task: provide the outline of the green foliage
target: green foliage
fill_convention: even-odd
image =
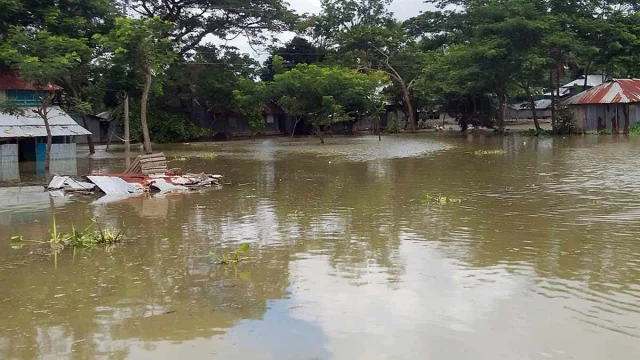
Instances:
[[[236,265],[240,263],[240,262],[244,262],[248,261],[255,260],[255,257],[244,257],[240,255],[247,252],[250,250],[250,245],[247,243],[243,244],[233,251],[221,254],[223,256],[218,256],[216,252],[212,250],[210,251],[210,255],[216,256],[218,264],[223,265]]]
[[[634,136],[640,136],[640,122],[636,122],[629,130],[629,135]]]
[[[215,134],[213,130],[201,128],[195,125],[186,113],[170,113],[156,107],[150,110],[148,122],[149,131],[154,142],[161,143],[195,141],[193,140],[212,138]],[[131,119],[130,130],[133,141],[141,139],[141,135],[142,131],[141,127],[139,105],[138,101],[130,101],[130,107],[131,111],[130,118]]]
[[[546,136],[551,134],[552,133],[548,131],[543,129],[538,130],[534,129],[529,129],[520,133],[523,136],[531,137],[542,136]]]
[[[253,131],[258,131],[264,127],[264,120],[262,113],[265,102],[268,101],[267,89],[265,83],[261,82],[257,82],[246,78],[241,78],[238,83],[238,89],[233,91],[234,99],[236,105],[248,121],[249,123],[249,128]]]
[[[566,106],[563,106],[557,109],[556,120],[553,132],[557,134],[573,134],[577,132],[577,121],[573,112]]]
[[[386,132],[390,134],[398,134],[400,130],[399,128],[398,117],[396,112],[392,112],[391,118],[386,128]]]
[[[377,71],[365,74],[346,68],[334,66],[330,67],[322,67],[315,65],[299,64],[293,69],[284,73],[276,75],[273,82],[269,84],[268,90],[271,98],[275,100],[289,115],[296,117],[303,117],[316,127],[327,125],[335,122],[348,121],[353,121],[361,117],[378,113],[382,100],[378,93],[380,87],[386,82],[386,77]]]
[[[58,230],[55,216],[53,216],[52,227],[49,231],[50,235],[48,240],[44,241],[24,240],[22,236],[15,236],[11,237],[11,244],[12,248],[17,249],[22,248],[25,243],[49,244],[56,253],[62,251],[65,247],[84,248],[88,248],[100,245],[112,246],[121,243],[124,238],[124,228],[117,230],[111,228],[103,227],[96,219],[92,219],[90,225],[82,230],[76,229],[72,223],[70,232],[62,232]]]

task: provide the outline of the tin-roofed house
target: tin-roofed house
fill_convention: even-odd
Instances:
[[[640,120],[640,79],[619,79],[606,82],[569,98],[563,104],[569,106],[576,118],[579,132],[603,131],[607,130],[614,134],[623,133],[628,133],[630,128]]]
[[[0,162],[37,161],[45,161],[47,134],[44,122],[34,111],[41,103],[41,95],[43,91],[57,91],[63,88],[50,84],[42,87],[23,81],[12,71],[4,69],[0,72],[0,106],[6,106],[16,107],[21,110],[20,113],[8,113],[0,110]],[[51,160],[70,160],[76,158],[76,145],[73,139],[77,136],[91,135],[91,133],[79,125],[58,106],[54,103],[47,107],[49,123],[53,139],[51,149]]]

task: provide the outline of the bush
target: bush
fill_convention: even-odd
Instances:
[[[171,113],[160,110],[150,109],[147,115],[147,118],[151,141],[155,143],[185,142],[215,135],[213,130],[198,127],[191,121],[188,114],[184,113]],[[136,101],[131,101],[131,108],[130,127],[132,141],[142,140],[139,105]]]
[[[553,131],[554,133],[559,134],[573,134],[577,132],[577,121],[573,113],[568,107],[564,106],[558,108],[555,125]]]
[[[640,136],[640,122],[636,122],[629,130],[629,135],[634,136]]]
[[[391,117],[389,124],[387,126],[387,130],[386,128],[387,133],[394,134],[395,134],[399,133],[399,129],[398,118],[397,114],[394,112]]]

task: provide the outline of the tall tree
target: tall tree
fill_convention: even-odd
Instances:
[[[207,35],[212,35],[224,40],[229,40],[241,35],[246,36],[251,43],[260,42],[267,39],[265,32],[279,32],[290,30],[297,17],[288,8],[288,4],[281,0],[130,0],[129,5],[131,10],[140,16],[151,18],[156,18],[176,24],[174,28],[167,32],[164,36],[169,36],[177,44],[180,55],[184,55],[197,47]]]
[[[173,25],[158,18],[136,19],[118,18],[114,29],[106,35],[96,35],[95,39],[112,52],[111,62],[125,70],[129,77],[141,78],[140,120],[143,137],[143,146],[146,153],[152,153],[151,141],[147,121],[147,108],[153,77],[163,73],[166,65],[175,59],[171,40],[165,36],[171,29]]]
[[[282,59],[282,63],[287,71],[293,68],[298,64],[310,64],[322,62],[325,57],[325,51],[321,48],[313,44],[304,38],[296,36],[283,46],[274,48],[271,50],[271,54],[264,63],[260,77],[262,81],[272,81],[276,71],[273,65],[273,60],[274,56],[280,56]]]

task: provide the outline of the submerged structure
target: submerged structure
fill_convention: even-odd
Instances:
[[[577,119],[577,127],[580,132],[601,131],[609,131],[614,134],[628,133],[630,128],[640,120],[640,79],[618,79],[606,82],[592,88],[567,99],[563,104],[569,106]]]
[[[0,73],[0,106],[6,107],[11,106],[17,110],[10,113],[0,111],[0,162],[37,161],[45,161],[47,134],[43,119],[36,112],[38,107],[43,105],[41,98],[48,92],[60,91],[61,87],[54,85],[38,86],[22,80],[12,71],[3,69]],[[76,150],[75,137],[90,135],[91,133],[78,124],[57,105],[53,103],[47,107],[47,114],[53,139],[51,149],[51,160],[71,160],[76,158]]]

